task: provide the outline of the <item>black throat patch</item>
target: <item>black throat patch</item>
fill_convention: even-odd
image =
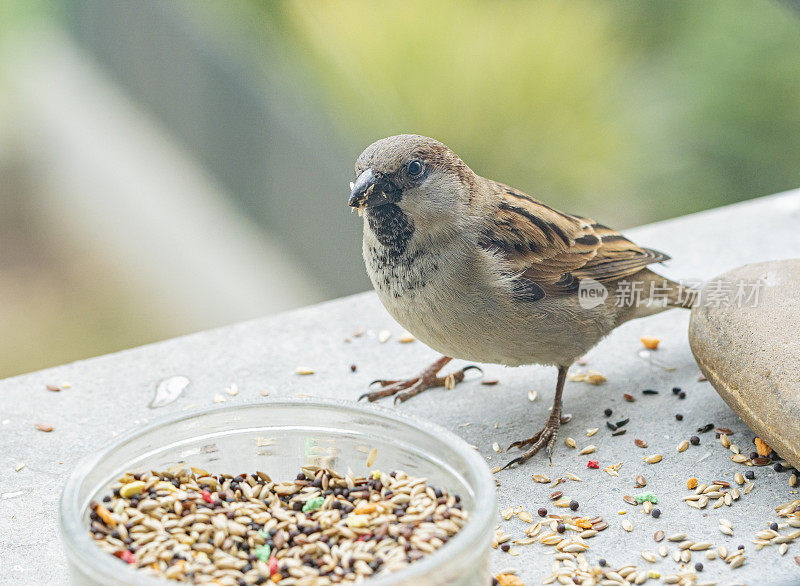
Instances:
[[[369,227],[377,239],[386,249],[389,259],[395,261],[406,252],[409,242],[414,233],[414,223],[395,203],[388,203],[380,206],[367,208],[366,212]]]

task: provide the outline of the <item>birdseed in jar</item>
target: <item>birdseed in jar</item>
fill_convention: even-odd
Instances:
[[[411,477],[401,471],[385,473],[373,469],[369,476],[344,475],[318,466],[303,467],[295,479],[278,483],[262,472],[236,475],[211,474],[202,469],[179,465],[162,472],[127,473],[110,486],[111,493],[91,505],[89,533],[100,548],[151,575],[191,584],[219,584],[230,586],[271,583],[325,584],[358,582],[374,574],[385,574],[399,570],[435,551],[460,531],[469,518],[459,496],[427,484],[426,479]]]

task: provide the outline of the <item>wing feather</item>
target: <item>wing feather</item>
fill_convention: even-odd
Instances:
[[[601,282],[616,281],[632,275],[648,265],[669,260],[668,256],[657,251],[638,246],[615,230],[586,218],[558,211],[522,192],[497,182],[487,182],[496,194],[497,208],[493,221],[481,237],[481,245],[502,254],[515,272],[537,284],[546,294],[564,294],[576,290],[580,279],[591,278]]]

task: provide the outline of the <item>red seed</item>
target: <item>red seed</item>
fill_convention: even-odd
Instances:
[[[631,394],[625,393],[624,395],[623,393],[623,398],[628,402],[634,402],[635,400],[635,399]]]
[[[201,489],[200,494],[204,501],[208,503],[212,503],[213,499],[210,492],[206,490],[202,490]]]
[[[61,388],[55,385],[48,384],[47,386],[46,384],[46,389],[49,391],[56,392],[60,392],[61,390]]]
[[[596,469],[599,468],[599,462],[596,460],[589,460],[587,463],[587,467],[590,468]]]

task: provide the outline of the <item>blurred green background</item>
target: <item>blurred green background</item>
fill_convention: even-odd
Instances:
[[[725,0],[697,2],[590,1],[500,2],[233,1],[7,0],[0,9],[0,361],[1,377],[368,289],[360,255],[360,224],[345,205],[353,162],[363,147],[383,136],[410,131],[436,137],[452,147],[476,172],[514,185],[555,206],[623,228],[795,188],[800,184],[800,24],[791,2]]]

